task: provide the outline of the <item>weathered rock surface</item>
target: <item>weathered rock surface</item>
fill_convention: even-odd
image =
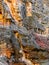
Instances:
[[[28,65],[30,61],[30,65],[33,63],[38,63],[42,65],[49,65],[49,63],[47,63],[47,60],[49,60],[49,34],[47,31],[48,35],[48,36],[45,37],[44,34],[42,37],[42,33],[43,35],[47,27],[49,30],[49,7],[48,7],[49,5],[47,4],[49,1],[47,0],[48,1],[44,0],[24,0],[17,5],[17,2],[14,0],[3,0],[1,1],[0,2],[0,6],[1,4],[0,9],[1,9],[0,11],[0,15],[2,12],[3,17],[3,21],[4,21],[8,22],[6,21],[6,17],[10,22],[10,25],[8,26],[9,25],[3,26],[5,25],[1,26],[0,27],[0,55],[1,57],[1,54],[3,59],[0,58],[0,65],[5,65],[3,64],[8,65]],[[26,7],[27,9],[29,2],[32,6],[32,13],[31,11],[32,16],[29,16],[29,17],[26,15],[27,11]],[[16,9],[22,10],[18,12],[19,11],[16,11]],[[3,57],[3,55],[6,59],[5,61]],[[22,25],[19,24],[22,23]],[[22,6],[17,6],[20,5]],[[3,8],[3,13],[2,11]],[[7,13],[7,18],[6,16]],[[9,13],[9,17],[8,15]],[[19,18],[20,16],[20,20]],[[45,26],[46,24],[46,28]],[[15,35],[16,33],[16,37]],[[21,53],[20,51],[21,49]],[[5,20],[4,19],[5,17]]]

